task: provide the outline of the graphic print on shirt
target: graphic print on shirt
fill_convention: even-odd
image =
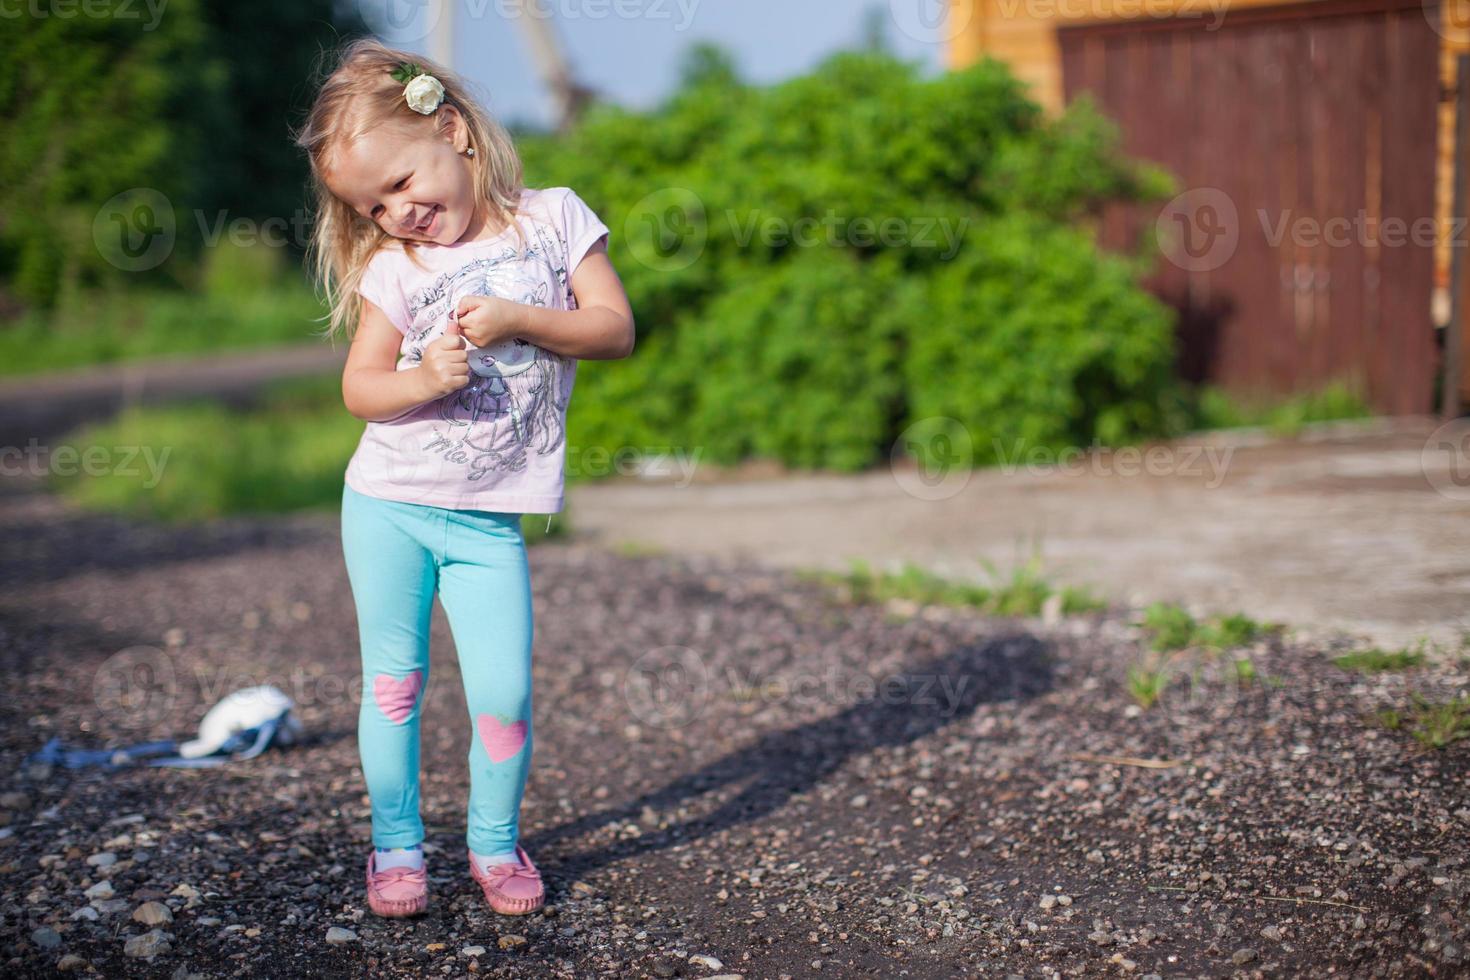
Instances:
[[[445,427],[434,426],[434,437],[422,448],[466,467],[466,479],[478,480],[489,470],[524,471],[529,449],[544,455],[556,450],[564,440],[563,415],[568,401],[565,382],[569,365],[565,357],[518,338],[484,348],[469,348],[470,380],[466,386],[439,398],[437,412]],[[442,275],[411,298],[410,313],[416,326],[422,321],[425,327],[410,334],[406,358],[413,365],[420,363],[426,343],[442,335],[449,315],[466,295],[493,296],[531,306],[548,307],[550,286],[545,275],[553,254],[539,242],[520,252],[509,244],[492,255],[474,259],[454,271]],[[556,268],[553,278],[560,284],[565,271]]]

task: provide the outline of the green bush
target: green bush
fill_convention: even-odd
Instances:
[[[793,466],[856,470],[883,459],[906,425],[947,415],[970,430],[974,462],[989,462],[1000,444],[1114,444],[1183,430],[1182,394],[1173,378],[1172,313],[1136,285],[1150,255],[1104,256],[1086,229],[1086,220],[1110,200],[1149,200],[1172,190],[1167,176],[1119,155],[1116,130],[1084,100],[1049,122],[1005,67],[992,60],[933,78],[878,50],[833,55],[810,75],[765,88],[743,84],[719,50],[704,46],[692,54],[679,93],[651,113],[598,104],[566,137],[519,136],[531,186],[572,185],[612,230],[609,250],[634,306],[640,340],[632,358],[581,364],[570,420],[573,444],[588,448],[679,446],[724,464],[759,455]],[[872,234],[887,219],[897,219],[896,235]],[[785,233],[808,220],[806,241]]]
[[[1161,398],[1171,388],[1172,324],[1166,309],[1136,287],[1125,262],[1098,254],[1088,238],[1077,232],[1023,212],[987,220],[969,239],[957,258],[905,292],[906,321],[924,328],[909,330],[904,367],[909,424],[937,416],[959,419],[970,432],[975,462],[990,463],[1028,447],[1121,443],[1163,429],[1167,423]]]

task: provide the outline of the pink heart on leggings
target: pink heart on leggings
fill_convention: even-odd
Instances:
[[[527,736],[527,722],[523,719],[507,725],[492,715],[482,714],[477,717],[478,734],[488,755],[493,762],[502,762],[518,753],[525,744]]]
[[[381,711],[394,723],[402,723],[410,716],[422,687],[422,671],[416,670],[405,678],[394,678],[384,674],[377,675],[374,680],[374,698]]]

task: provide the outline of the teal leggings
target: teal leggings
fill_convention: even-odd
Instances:
[[[468,707],[470,789],[466,839],[471,850],[486,856],[512,852],[519,841],[519,812],[533,751],[531,669],[533,630],[529,566],[518,513],[443,508],[369,497],[344,485],[341,518],[343,552],[358,615],[363,677],[358,733],[360,758],[371,801],[372,838],[377,847],[409,847],[424,841],[419,792],[419,727],[423,696],[429,677],[429,639],[433,598],[437,588],[453,634]]]

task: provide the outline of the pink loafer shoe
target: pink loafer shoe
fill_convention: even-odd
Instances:
[[[366,872],[367,893],[369,908],[378,915],[385,917],[406,917],[416,915],[426,910],[428,905],[428,892],[426,866],[416,870],[405,867],[397,867],[380,871],[376,869],[376,850],[369,856]]]
[[[481,886],[486,899],[493,910],[504,915],[522,915],[543,907],[545,898],[544,885],[538,870],[525,850],[518,844],[515,850],[522,864],[506,862],[495,865],[482,875],[471,854],[469,858],[472,876]]]

